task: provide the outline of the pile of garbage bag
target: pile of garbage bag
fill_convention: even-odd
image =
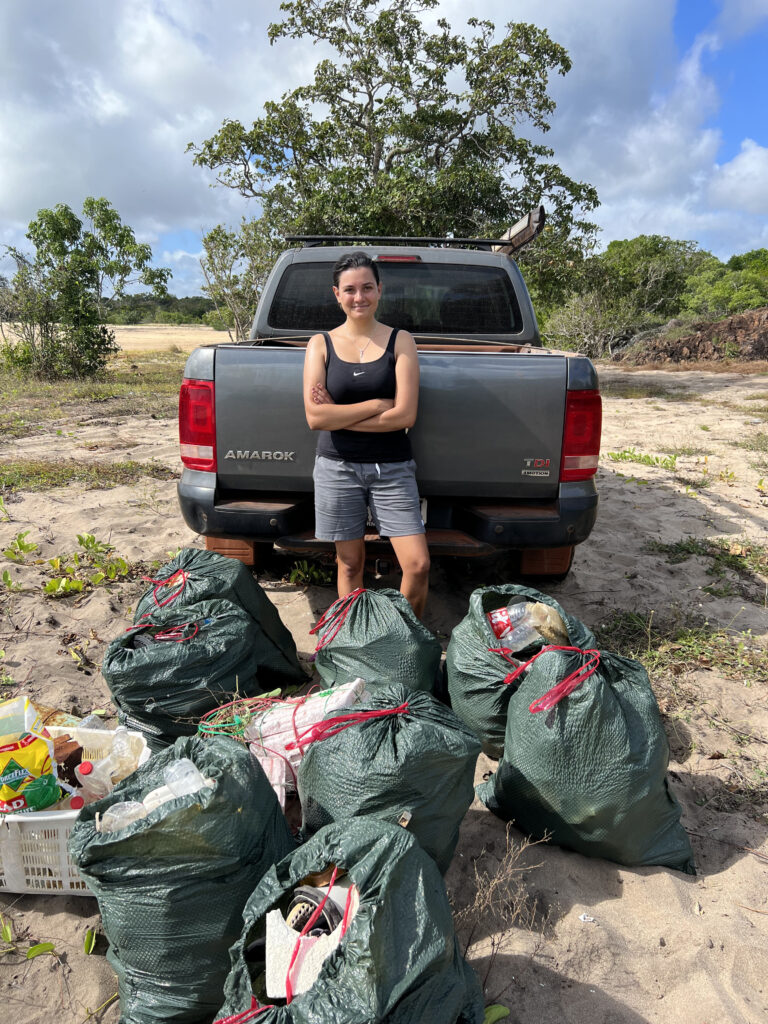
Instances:
[[[111,642],[103,660],[102,671],[123,722],[143,732],[152,750],[162,749],[180,736],[195,734],[201,716],[231,698],[235,691],[247,696],[261,692],[259,646],[261,637],[258,625],[245,610],[228,600],[213,599],[182,607],[168,606],[147,615],[136,625]]]
[[[165,608],[178,609],[211,600],[229,601],[248,614],[257,627],[252,653],[257,666],[260,684],[264,690],[303,683],[307,680],[298,659],[295,642],[276,609],[247,567],[238,561],[210,551],[184,547],[175,558],[158,570],[149,588],[138,601],[134,616],[134,623],[140,623]]]
[[[452,861],[463,819],[475,795],[474,773],[481,748],[499,764],[475,793],[493,813],[534,837],[627,865],[657,864],[694,874],[692,851],[666,778],[668,747],[651,684],[640,663],[598,649],[592,632],[545,593],[513,584],[477,589],[447,648],[445,678],[452,708],[442,703],[441,646],[399,592],[358,590],[336,601],[317,624],[316,668],[327,689],[290,698],[276,689],[305,680],[293,642],[268,599],[242,565],[218,555],[187,549],[159,573],[137,608],[135,625],[110,645],[102,668],[122,716],[138,723],[157,753],[101,798],[95,789],[69,837],[70,856],[98,900],[118,980],[123,1024],[203,1024],[218,1015],[218,1024],[419,1024],[482,1024],[483,1000],[478,979],[459,953],[442,875]],[[286,817],[294,794],[301,807],[301,834],[294,839]]]
[[[241,933],[243,908],[266,871],[296,848],[275,796],[257,762],[241,744],[226,737],[180,738],[175,745],[157,754],[114,789],[111,795],[82,809],[69,838],[69,855],[97,899],[109,947],[108,958],[118,977],[122,1024],[193,1024],[212,1019],[221,1002],[221,990],[230,967],[229,948]],[[167,768],[181,759],[189,759],[207,782],[197,791],[181,796],[168,795],[141,817],[111,831],[103,830],[103,820],[118,803],[138,804],[165,786]]]
[[[508,703],[504,751],[496,771],[476,792],[491,811],[536,839],[547,836],[557,845],[631,866],[661,865],[696,874],[689,840],[680,821],[681,809],[667,783],[668,743],[647,674],[639,662],[604,651],[545,648],[529,660]]]

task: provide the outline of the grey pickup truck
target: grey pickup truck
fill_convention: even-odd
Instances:
[[[248,342],[202,346],[188,357],[180,397],[180,449],[184,470],[177,489],[184,520],[216,549],[215,538],[236,538],[302,554],[333,546],[314,539],[312,474],[316,436],[307,427],[301,395],[305,342],[315,333],[336,327],[342,320],[331,289],[332,265],[353,244],[362,244],[379,269],[384,291],[377,315],[383,323],[409,330],[417,341],[421,371],[418,419],[411,436],[428,542],[433,555],[485,555],[501,549],[520,552],[518,571],[524,575],[562,578],[570,569],[574,546],[587,539],[595,521],[598,499],[595,484],[601,429],[601,404],[595,368],[585,356],[543,349],[531,301],[508,240],[310,238],[280,255],[264,288]],[[377,554],[377,536],[367,536]]]

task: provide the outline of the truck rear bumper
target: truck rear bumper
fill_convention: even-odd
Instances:
[[[588,538],[596,519],[598,500],[594,479],[581,482],[561,484],[558,498],[549,502],[521,503],[453,498],[428,499],[427,539],[434,554],[482,555],[501,549],[547,548],[579,544]],[[314,514],[312,494],[270,495],[269,499],[216,496],[216,474],[185,469],[178,485],[178,496],[184,520],[193,531],[206,536],[239,537],[254,541],[271,542],[286,550],[304,552],[333,545],[315,539],[313,533]],[[380,540],[375,533],[365,538],[373,543]]]

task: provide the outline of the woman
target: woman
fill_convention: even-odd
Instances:
[[[420,617],[426,604],[430,563],[407,429],[415,423],[418,402],[419,370],[415,341],[408,332],[386,327],[374,318],[382,292],[377,266],[363,251],[342,255],[333,270],[333,291],[347,320],[338,329],[311,337],[307,347],[304,372],[304,405],[309,428],[320,431],[314,471],[317,538],[336,542],[339,597],[362,586],[365,555],[364,537],[368,506],[380,535],[389,538],[403,572],[400,590]]]

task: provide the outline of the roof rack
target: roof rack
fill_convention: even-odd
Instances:
[[[534,239],[543,229],[545,221],[545,212],[543,206],[539,206],[515,224],[499,239],[429,237],[415,236],[318,235],[287,235],[286,242],[302,242],[306,247],[347,243],[357,243],[381,245],[431,245],[443,247],[475,247],[507,254],[512,254]]]

